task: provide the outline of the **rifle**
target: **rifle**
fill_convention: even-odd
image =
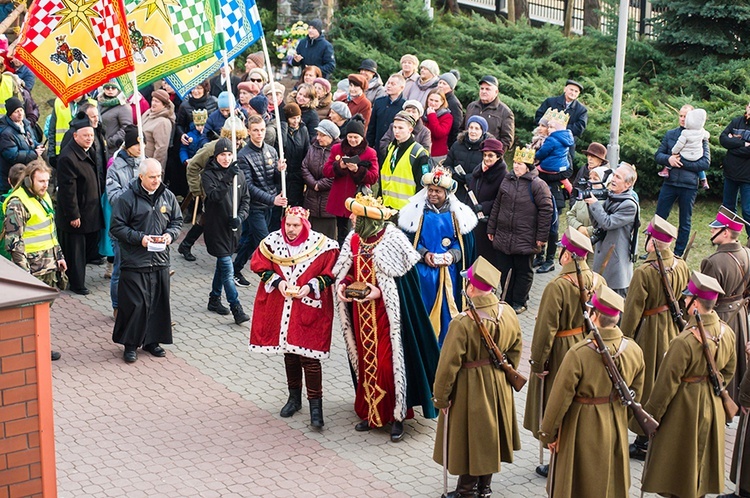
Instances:
[[[464,290],[462,291],[467,303],[469,307],[468,314],[472,318],[479,328],[482,342],[489,354],[491,363],[494,367],[503,371],[505,375],[506,379],[516,392],[520,391],[528,380],[509,363],[504,353],[500,351],[480,318],[473,302]]]
[[[656,256],[663,289],[667,298],[667,302],[670,312],[672,320],[681,332],[687,324],[682,315],[682,311],[676,299],[672,288],[667,278],[666,271],[660,251],[656,246],[656,241],[653,241],[653,245]]]
[[[721,398],[722,403],[726,417],[726,424],[731,423],[734,416],[738,413],[739,409],[737,405],[731,397],[724,386],[722,381],[719,376],[714,358],[709,349],[707,342],[707,335],[700,314],[696,308],[694,315],[696,319],[697,327],[700,333],[701,337],[703,354],[706,360],[708,368],[710,381],[715,395]]]
[[[659,426],[658,422],[642,408],[641,404],[637,403],[634,398],[634,394],[624,380],[611,355],[600,333],[591,320],[588,313],[582,274],[578,261],[574,259],[580,291],[580,297],[584,321],[584,328],[593,334],[596,345],[596,350],[600,355],[608,375],[623,405],[627,406],[646,435],[650,438],[655,434]]]

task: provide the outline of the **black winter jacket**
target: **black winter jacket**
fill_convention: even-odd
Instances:
[[[497,197],[500,186],[507,173],[507,166],[504,160],[500,159],[491,167],[486,172],[482,170],[481,166],[475,168],[473,172],[467,177],[469,189],[473,192],[485,216],[484,222],[491,214],[494,202]],[[468,200],[467,205],[473,207],[473,203]]]
[[[96,169],[96,163],[93,156],[94,147],[87,152],[82,149],[74,139],[62,151],[57,160],[57,180],[58,184],[57,203],[57,217],[58,229],[63,232],[84,234],[99,231],[103,226],[103,219],[101,205],[101,199],[104,183],[100,183]],[[80,228],[73,228],[69,222],[80,218]]]
[[[247,145],[238,152],[238,164],[245,176],[251,201],[250,210],[261,210],[272,207],[274,200],[280,191],[280,173],[278,169],[278,154],[276,150],[264,142],[261,148],[255,146],[252,141],[248,141]]]
[[[449,148],[454,144],[457,139],[459,132],[464,121],[464,109],[461,103],[456,96],[454,92],[449,92],[445,97],[450,111],[453,117],[453,121],[451,129],[448,136],[447,144]]]
[[[169,246],[163,252],[149,252],[142,244],[142,240],[145,235],[170,235],[173,242],[179,237],[183,221],[181,209],[173,193],[162,184],[153,195],[149,195],[142,187],[139,178],[134,178],[115,204],[112,212],[110,234],[118,240],[121,253],[121,264],[123,269],[146,271],[169,266]]]
[[[176,112],[175,129],[176,127],[175,136],[181,139],[183,134],[187,134],[190,130],[190,124],[192,124],[192,110],[206,109],[208,116],[218,109],[218,102],[217,98],[209,94],[200,99],[196,99],[189,95],[180,105]]]
[[[735,134],[735,130],[750,130],[750,121],[743,115],[734,118],[720,135],[720,143],[727,151],[723,165],[726,178],[734,181],[743,182],[750,182],[750,147],[745,145],[745,141],[740,138],[730,138],[728,134]]]
[[[459,134],[456,140],[450,148],[443,165],[450,168],[453,175],[453,179],[457,181],[459,185],[456,195],[463,202],[470,205],[467,201],[466,189],[464,187],[467,183],[466,175],[471,175],[474,170],[482,163],[483,154],[481,149],[486,139],[495,137],[488,133],[484,133],[478,141],[474,142],[470,141],[468,137],[468,132],[464,131]],[[456,165],[461,165],[465,173],[465,175],[459,173],[454,170]]]
[[[238,247],[242,229],[232,230],[230,223],[232,216],[232,205],[233,199],[232,190],[234,177],[229,168],[223,168],[213,159],[208,164],[201,177],[202,185],[205,193],[204,234],[207,252],[213,256],[218,257],[231,256]],[[244,221],[248,216],[250,204],[250,198],[244,173],[239,170],[238,177],[238,207],[237,216]]]

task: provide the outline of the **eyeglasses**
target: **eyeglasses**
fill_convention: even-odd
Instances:
[[[252,79],[251,77],[250,82],[261,83],[262,83],[263,80],[261,79]]]

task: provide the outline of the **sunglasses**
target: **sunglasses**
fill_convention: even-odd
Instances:
[[[263,80],[261,79],[255,79],[251,78],[250,81],[250,82],[261,83],[262,83]]]

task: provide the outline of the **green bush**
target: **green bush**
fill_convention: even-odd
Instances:
[[[477,97],[477,83],[485,73],[498,76],[502,100],[514,110],[516,121],[516,143],[523,144],[530,140],[535,111],[546,97],[560,94],[567,78],[574,78],[586,86],[580,100],[589,108],[588,128],[576,145],[580,152],[592,141],[609,142],[616,39],[593,30],[583,36],[565,37],[558,26],[532,27],[524,20],[512,25],[501,19],[491,20],[476,14],[449,15],[437,13],[434,20],[429,19],[423,9],[423,0],[394,0],[390,9],[378,0],[350,2],[337,13],[330,37],[336,48],[337,68],[334,80],[356,71],[363,58],[377,60],[382,78],[400,69],[399,60],[404,53],[415,53],[421,60],[429,58],[437,61],[442,72],[457,68],[462,76],[455,93],[465,106]],[[639,171],[638,191],[644,198],[655,197],[662,180],[656,174],[659,169],[652,158],[664,133],[677,125],[677,111],[686,102],[705,109],[710,114],[706,129],[711,133],[712,168],[709,172],[713,195],[720,194],[722,181],[720,167],[725,151],[719,144],[719,135],[731,118],[743,112],[750,80],[747,59],[739,59],[723,63],[701,62],[689,65],[662,52],[653,42],[631,40],[628,45],[619,142],[622,160],[636,164]],[[577,155],[577,163],[582,164],[585,156]]]

